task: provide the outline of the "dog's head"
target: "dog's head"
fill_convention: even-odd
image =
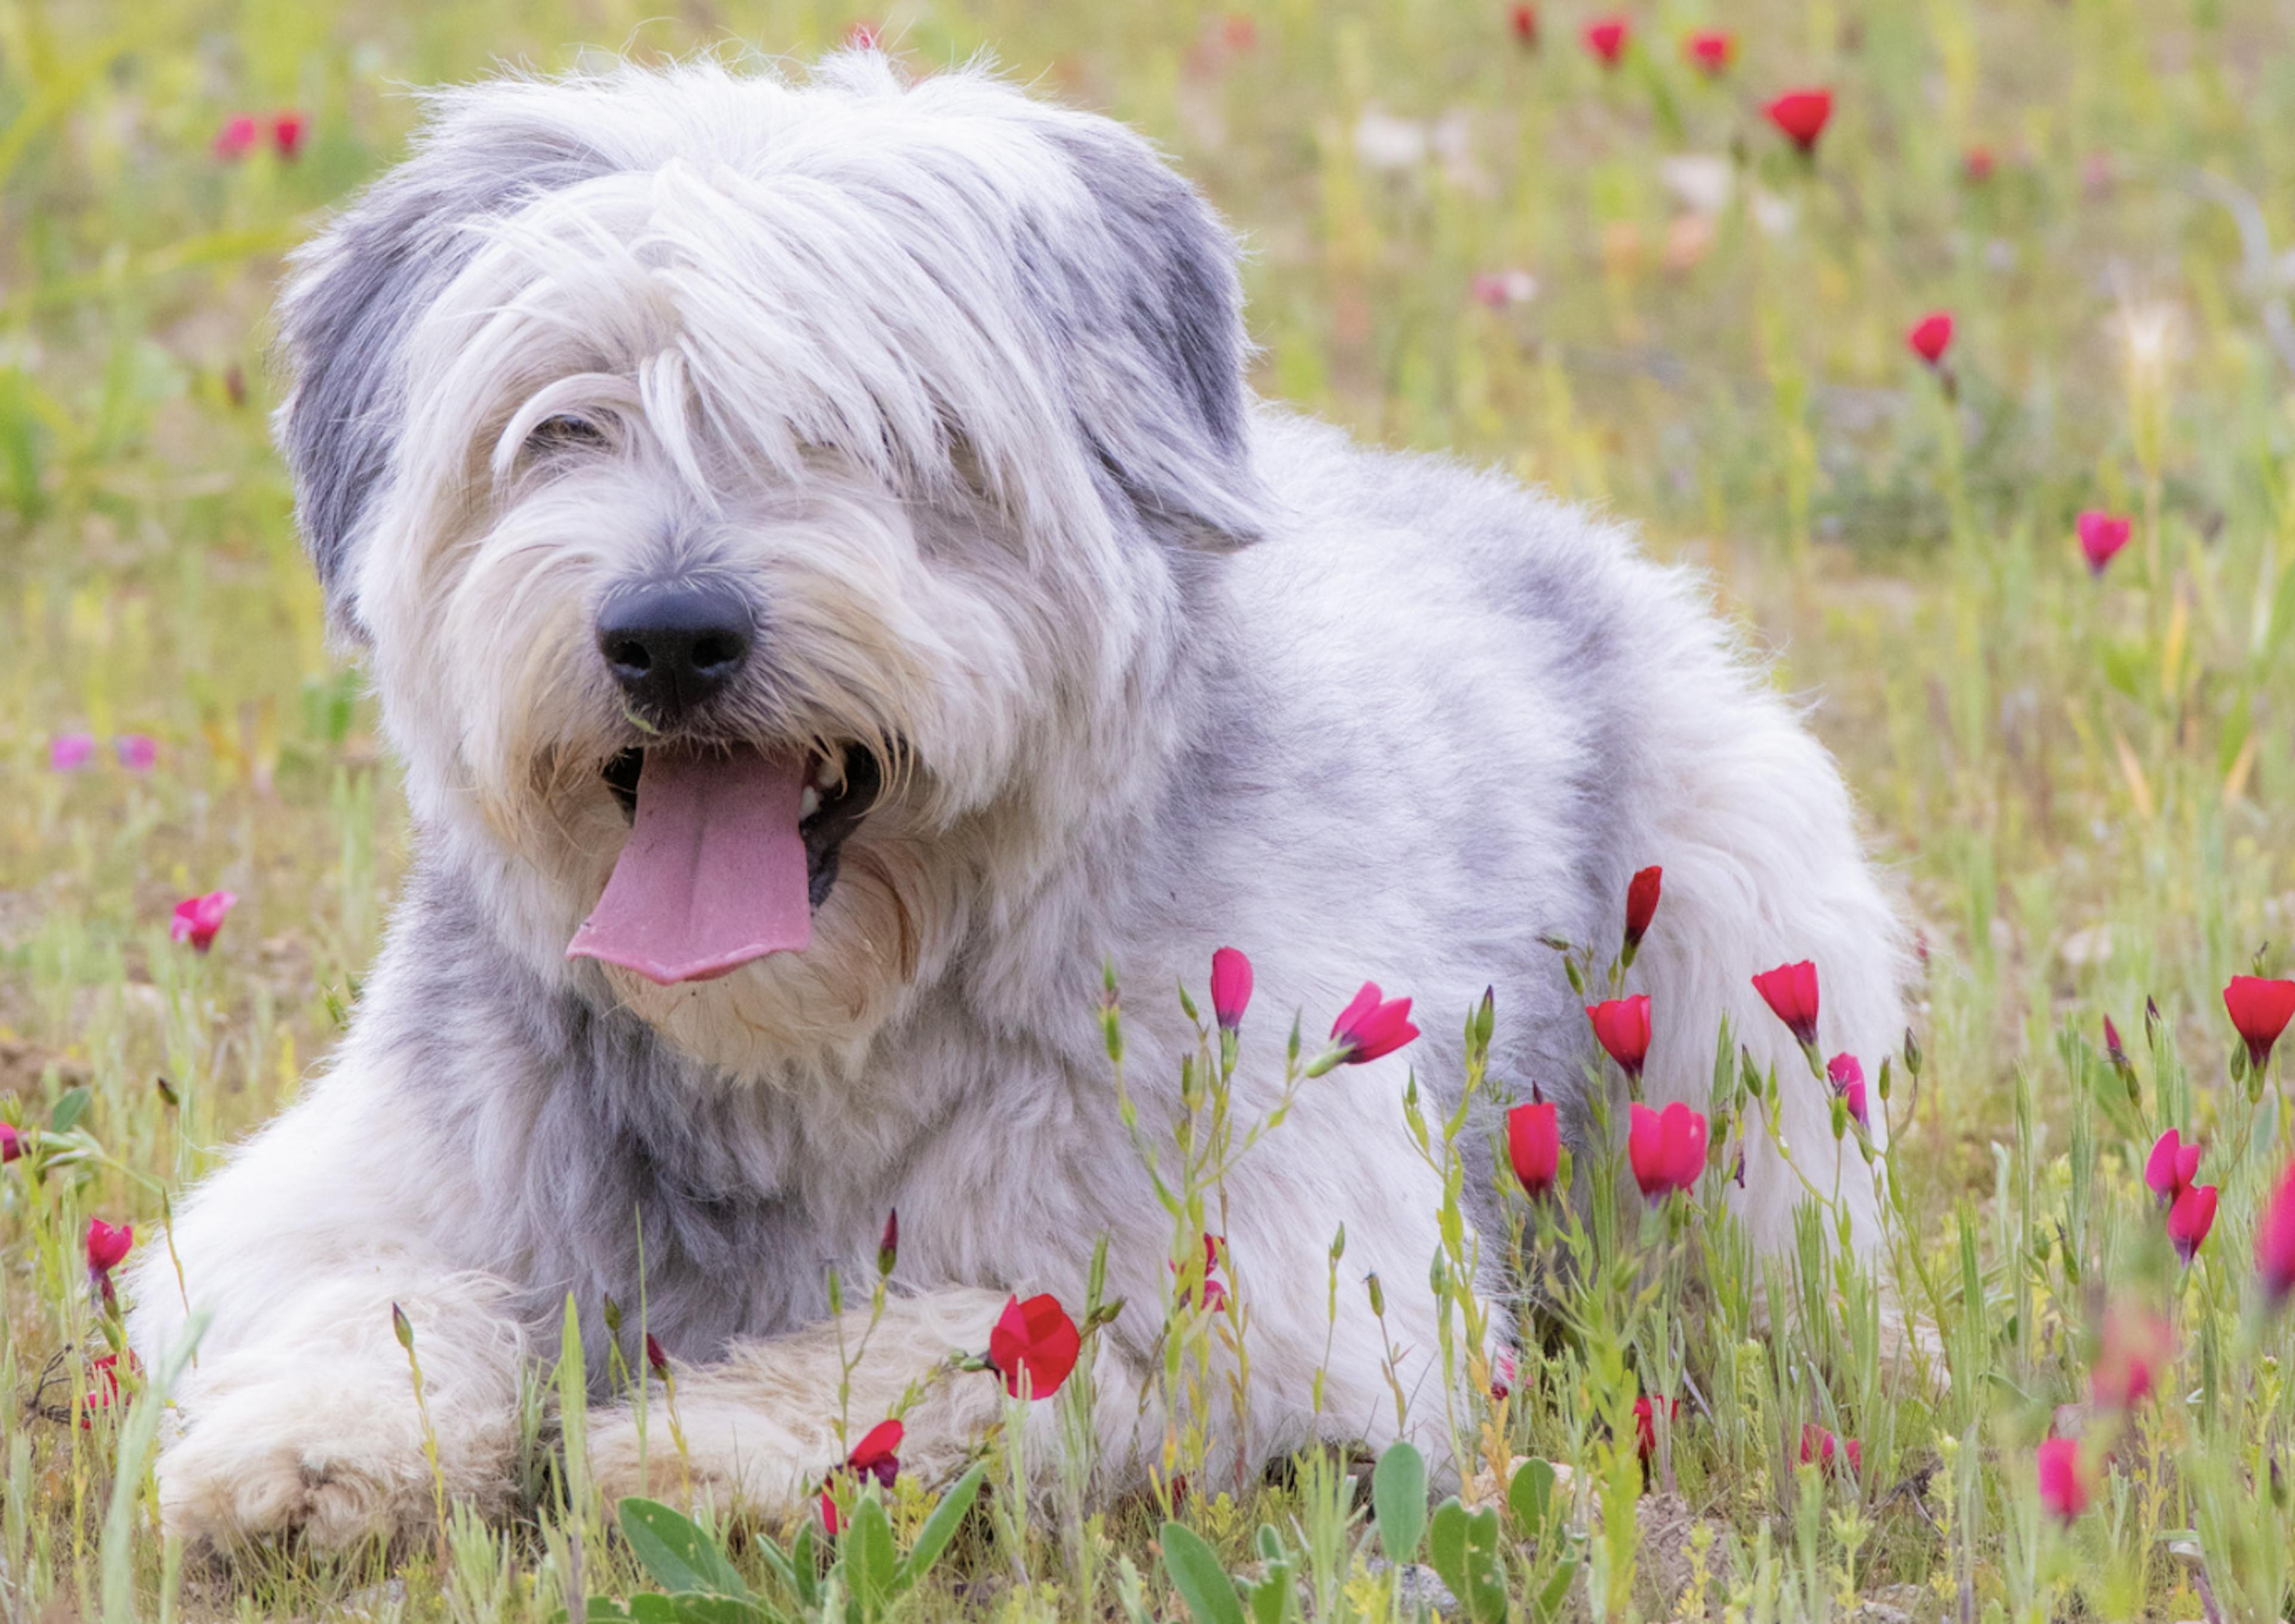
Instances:
[[[706,1050],[747,1032],[757,1052],[710,1056],[732,1065],[856,1033],[951,939],[990,849],[1060,828],[1103,791],[1182,633],[1191,556],[1249,541],[1257,525],[1233,248],[1213,215],[1135,135],[968,71],[904,86],[882,57],[833,57],[806,86],[706,64],[550,81],[509,79],[438,94],[419,145],[301,257],[283,303],[282,343],[295,383],[278,420],[305,533],[338,627],[365,646],[420,821],[480,858],[532,956],[592,960],[639,1012]]]

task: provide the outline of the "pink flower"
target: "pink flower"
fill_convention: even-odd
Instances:
[[[2258,1220],[2255,1248],[2256,1264],[2272,1305],[2278,1308],[2295,1289],[2295,1160],[2291,1162]]]
[[[1561,1147],[1556,1106],[1541,1100],[1516,1105],[1507,1111],[1507,1121],[1509,1156],[1513,1170],[1529,1195],[1534,1198],[1544,1197],[1552,1188],[1558,1175]]]
[[[212,139],[212,150],[216,158],[225,161],[238,161],[256,147],[262,136],[259,123],[253,114],[239,113],[229,117]]]
[[[2222,994],[2226,1009],[2245,1045],[2250,1065],[2259,1070],[2267,1062],[2274,1046],[2295,1015],[2295,981],[2252,976],[2234,976]]]
[[[880,41],[880,31],[876,24],[866,21],[855,21],[847,26],[843,36],[843,45],[849,49],[873,50],[878,47]]]
[[[1752,977],[1752,984],[1776,1016],[1788,1026],[1799,1042],[1807,1048],[1816,1044],[1820,1000],[1817,975],[1813,962],[1805,960],[1785,965]]]
[[[1638,871],[1632,877],[1628,888],[1624,932],[1625,945],[1629,950],[1638,949],[1653,919],[1660,901],[1662,875],[1662,868],[1654,864]]]
[[[1224,1312],[1229,1295],[1223,1285],[1215,1278],[1222,1238],[1206,1233],[1203,1236],[1205,1254],[1205,1273],[1200,1304],[1206,1312]],[[1176,1277],[1180,1272],[1179,1264],[1167,1259],[1167,1267]]]
[[[79,1423],[81,1429],[93,1429],[95,1412],[113,1408],[119,1399],[118,1368],[123,1357],[130,1375],[140,1374],[141,1367],[133,1351],[108,1353],[89,1361],[92,1386],[81,1395]]]
[[[1630,1076],[1639,1078],[1652,1038],[1649,995],[1642,994],[1588,1006],[1585,1009],[1596,1038],[1606,1052]]]
[[[2039,1444],[2035,1461],[2039,1496],[2046,1509],[2067,1524],[2076,1520],[2087,1506],[2089,1494],[2080,1468],[2078,1442],[2068,1439],[2049,1439]]]
[[[1518,1360],[1514,1348],[1502,1346],[1498,1350],[1492,1362],[1490,1393],[1494,1401],[1503,1400],[1508,1397],[1518,1381]]]
[[[1534,5],[1526,3],[1514,4],[1508,12],[1508,26],[1513,36],[1526,46],[1534,46],[1537,43],[1539,29],[1539,16]]]
[[[1656,1446],[1655,1418],[1656,1408],[1652,1400],[1646,1396],[1637,1400],[1633,1407],[1640,1459],[1646,1461],[1654,1455]],[[1670,1424],[1678,1422],[1680,1407],[1679,1400],[1662,1400],[1655,1402],[1662,1405]]]
[[[1645,1198],[1654,1205],[1671,1192],[1693,1190],[1704,1168],[1708,1141],[1708,1123],[1704,1115],[1677,1101],[1660,1113],[1638,1103],[1630,1106],[1629,1158],[1636,1180]]]
[[[1861,1473],[1861,1443],[1857,1440],[1842,1440],[1832,1432],[1814,1423],[1806,1423],[1801,1434],[1799,1459],[1802,1465],[1816,1464],[1825,1469],[1834,1469],[1838,1454],[1845,1452],[1849,1471],[1853,1474]]]
[[[669,1365],[666,1352],[656,1336],[650,1331],[645,1334],[644,1342],[646,1357],[649,1367],[657,1378],[666,1378],[669,1374]]]
[[[2077,518],[2076,529],[2079,543],[2093,575],[2100,577],[2111,559],[2129,541],[2132,521],[2125,516],[2112,516],[2098,510],[2084,510]]]
[[[1334,1023],[1331,1033],[1335,1045],[1343,1051],[1341,1064],[1360,1064],[1376,1059],[1413,1041],[1420,1033],[1409,1019],[1411,1000],[1407,998],[1385,1001],[1376,983],[1367,982]]]
[[[2170,1206],[2185,1187],[2194,1180],[2202,1149],[2198,1142],[2184,1145],[2177,1130],[2170,1128],[2158,1138],[2147,1159],[2144,1178],[2163,1209]]]
[[[1213,953],[1211,983],[1211,994],[1217,1024],[1225,1031],[1237,1032],[1250,1001],[1254,983],[1252,965],[1243,951],[1225,946]]]
[[[1536,278],[1528,271],[1517,267],[1494,271],[1478,272],[1473,276],[1470,286],[1471,294],[1477,302],[1493,310],[1501,310],[1514,305],[1528,303],[1536,297],[1538,287]]]
[[[134,1238],[132,1223],[113,1228],[100,1219],[91,1218],[86,1233],[85,1246],[87,1265],[92,1275],[105,1275],[125,1259],[132,1248]]]
[[[1597,58],[1605,68],[1614,69],[1619,65],[1631,36],[1631,26],[1629,20],[1621,16],[1610,16],[1588,23],[1583,29],[1582,37],[1587,49]]]
[[[890,1488],[898,1476],[897,1453],[904,1435],[903,1424],[897,1419],[887,1419],[871,1429],[849,1453],[845,1461],[829,1474],[831,1481],[839,1473],[848,1473],[861,1481],[873,1477],[882,1487]],[[827,1531],[833,1535],[840,1530],[840,1520],[830,1484],[825,1481],[821,1492],[820,1504]]]
[[[2168,1234],[2182,1262],[2188,1268],[2209,1233],[2216,1218],[2218,1202],[2217,1186],[2187,1186],[2180,1190],[2168,1212],[2167,1225]]]
[[[151,735],[135,733],[119,736],[115,741],[115,753],[119,764],[128,771],[139,773],[149,772],[156,763],[158,750],[156,740]]]
[[[2098,1357],[2091,1373],[2092,1390],[2096,1404],[2110,1408],[2132,1409],[2156,1389],[2158,1372],[2173,1361],[2173,1331],[2168,1321],[2157,1313],[2116,1306],[2105,1311]]]
[[[1962,170],[1964,179],[1972,184],[1982,184],[1990,178],[1996,167],[1996,158],[1990,149],[1981,144],[1969,148],[1963,158]]]
[[[14,1126],[0,1122],[0,1166],[20,1158],[25,1137]]]
[[[1710,77],[1717,78],[1727,69],[1735,55],[1736,43],[1734,36],[1721,29],[1704,29],[1691,33],[1684,41],[1684,52],[1687,58]]]
[[[93,757],[96,741],[90,733],[75,732],[53,736],[50,747],[50,764],[53,771],[61,773],[75,772],[85,767]]]
[[[1825,88],[1805,88],[1787,92],[1768,102],[1763,110],[1770,121],[1804,153],[1811,153],[1829,120],[1833,102],[1831,91]]]
[[[880,1276],[888,1276],[896,1265],[899,1236],[897,1208],[888,1210],[888,1217],[881,1232],[877,1261]]]
[[[1011,1296],[990,1337],[987,1362],[1002,1378],[1008,1393],[1019,1397],[1025,1388],[1033,1400],[1049,1398],[1071,1374],[1080,1353],[1081,1334],[1056,1298],[1047,1293],[1024,1302]]]
[[[1869,1128],[1866,1083],[1860,1064],[1853,1055],[1844,1051],[1834,1056],[1827,1064],[1827,1078],[1835,1094],[1844,1099],[1849,1114],[1862,1128]]]
[[[282,109],[272,114],[270,119],[270,135],[274,149],[282,160],[293,161],[298,155],[307,132],[307,119],[298,109]]]
[[[1954,336],[1954,319],[1949,312],[1939,311],[1926,315],[1911,329],[1907,335],[1907,346],[1923,361],[1932,367],[1940,364]]]
[[[169,935],[173,942],[190,944],[197,952],[208,952],[214,939],[238,899],[232,892],[219,890],[180,902],[173,912]]]

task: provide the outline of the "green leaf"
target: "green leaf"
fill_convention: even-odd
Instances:
[[[748,1588],[725,1555],[699,1527],[676,1511],[656,1501],[633,1497],[621,1500],[618,1517],[624,1536],[648,1572],[666,1592],[695,1591],[746,1601],[751,1598]]]
[[[592,1595],[589,1598],[586,1617],[590,1624],[626,1624],[634,1616],[624,1604],[615,1598]],[[562,1624],[567,1616],[565,1608],[555,1610],[551,1617],[551,1624]]]
[[[882,1500],[872,1493],[865,1493],[858,1500],[840,1538],[840,1558],[858,1617],[864,1621],[876,1618],[894,1595],[901,1575],[900,1559]]]
[[[1506,1617],[1506,1595],[1503,1573],[1499,1556],[1499,1533],[1497,1509],[1488,1506],[1470,1515],[1455,1498],[1447,1500],[1434,1514],[1429,1530],[1428,1559],[1474,1624],[1502,1624]]]
[[[946,1492],[920,1528],[911,1549],[901,1565],[898,1587],[903,1591],[919,1582],[928,1573],[955,1536],[969,1511],[984,1480],[986,1468],[984,1464],[975,1465]]]
[[[1389,1561],[1400,1565],[1413,1562],[1427,1522],[1426,1470],[1424,1458],[1412,1444],[1399,1441],[1388,1447],[1376,1463],[1371,1478],[1371,1498],[1382,1550]]]
[[[66,1091],[59,1099],[52,1113],[48,1131],[60,1135],[69,1132],[85,1115],[92,1101],[91,1089],[86,1085],[78,1085]]]
[[[1527,1538],[1542,1538],[1547,1526],[1556,1478],[1552,1465],[1545,1459],[1531,1457],[1515,1473],[1508,1489],[1508,1506],[1519,1535]]]
[[[754,1603],[730,1596],[686,1590],[674,1595],[640,1594],[630,1598],[628,1617],[636,1624],[759,1624],[768,1616]]]
[[[793,1589],[802,1608],[809,1612],[820,1608],[821,1587],[818,1550],[813,1522],[807,1518],[794,1538],[788,1558],[788,1570]]]
[[[1270,1562],[1262,1580],[1248,1591],[1249,1615],[1252,1624],[1284,1624],[1286,1620],[1295,1616],[1297,1595],[1292,1567],[1286,1562]]]
[[[1167,1521],[1163,1526],[1161,1538],[1164,1566],[1198,1624],[1248,1624],[1241,1597],[1211,1546],[1199,1536],[1179,1522]]]
[[[1531,1608],[1537,1619],[1542,1621],[1558,1617],[1576,1573],[1578,1563],[1574,1557],[1561,1563],[1535,1600]]]

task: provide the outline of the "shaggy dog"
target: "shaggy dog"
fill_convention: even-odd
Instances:
[[[335,624],[363,651],[410,795],[416,855],[385,947],[329,1072],[190,1197],[141,1277],[133,1333],[147,1360],[205,1317],[159,1470],[167,1524],[221,1541],[292,1529],[334,1544],[426,1522],[433,1485],[392,1306],[413,1326],[448,1492],[496,1510],[510,1498],[524,1380],[553,1354],[569,1293],[592,1356],[592,1468],[608,1494],[660,1482],[669,1422],[613,1394],[602,1357],[608,1296],[667,1350],[694,1493],[767,1510],[788,1506],[914,1383],[986,1340],[1009,1293],[1050,1293],[1080,1316],[1095,1244],[1124,1311],[1087,1344],[1096,1483],[1120,1489],[1160,1458],[1169,1414],[1156,1374],[1174,1232],[1122,1116],[1101,1024],[1103,966],[1120,977],[1129,1096],[1151,1138],[1180,1113],[1179,1062],[1200,1040],[1170,993],[1231,943],[1257,961],[1234,1109],[1247,1122],[1276,1099],[1294,1011],[1311,1041],[1366,979],[1416,999],[1428,1034],[1396,1055],[1323,1075],[1225,1183],[1223,1253],[1251,1357],[1247,1415],[1213,1426],[1218,1458],[1245,1467],[1316,1436],[1381,1444],[1405,1430],[1447,1459],[1433,1259],[1442,1185],[1401,1130],[1406,1075],[1457,1099],[1466,1014],[1496,984],[1492,1077],[1584,1106],[1597,1055],[1548,938],[1615,943],[1629,873],[1662,863],[1665,902],[1631,983],[1655,999],[1649,1096],[1702,1100],[1721,1021],[1785,1082],[1777,1126],[1819,1155],[1863,1243],[1878,1230],[1874,1180],[1855,1154],[1837,1175],[1825,1094],[1748,978],[1785,959],[1822,967],[1826,1046],[1877,1057],[1901,1032],[1897,934],[1831,762],[1709,613],[1697,582],[1641,559],[1625,532],[1488,473],[1376,451],[1251,398],[1233,241],[1202,200],[1133,133],[968,71],[905,84],[879,55],[834,56],[804,85],[706,64],[444,92],[416,148],[299,257],[282,308],[293,388],[277,425]],[[993,1375],[943,1373],[908,1408],[905,1465],[944,1474],[1006,1411]],[[827,1274],[865,1282],[892,1211],[902,1236],[885,1317],[838,1398],[858,1323],[832,1316]],[[1756,1245],[1788,1243],[1801,1181],[1756,1131],[1739,1205]],[[1482,1148],[1468,1197],[1486,1234],[1503,1197]],[[1336,1326],[1326,1316],[1327,1249],[1345,1226]],[[1031,1406],[1024,1437],[1057,1435],[1066,1400]],[[1385,1354],[1417,1408],[1399,1427]],[[1384,1334],[1360,1284],[1384,1278]]]

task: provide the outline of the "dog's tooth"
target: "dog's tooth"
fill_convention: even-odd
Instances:
[[[821,798],[820,791],[814,786],[807,785],[803,791],[800,801],[800,820],[812,818],[819,810]]]

